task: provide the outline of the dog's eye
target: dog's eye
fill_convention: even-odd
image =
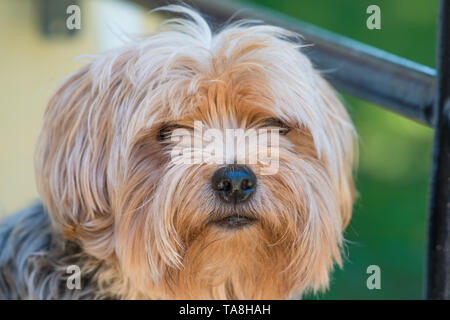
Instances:
[[[166,124],[159,129],[157,137],[159,141],[163,141],[167,140],[175,129],[186,128],[188,127],[176,124]]]
[[[279,119],[275,118],[270,118],[263,120],[263,121],[260,127],[263,128],[275,128],[279,129],[279,133],[282,135],[286,135],[290,130],[289,126],[287,126],[284,122]]]

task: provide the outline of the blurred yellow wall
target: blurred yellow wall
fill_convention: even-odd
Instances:
[[[73,37],[46,38],[40,31],[38,15],[39,0],[0,0],[0,37],[2,45],[0,53],[0,217],[10,214],[38,199],[34,178],[33,161],[34,146],[40,126],[47,99],[64,76],[82,66],[82,62],[77,61],[73,58],[83,54],[95,54],[120,44],[117,34],[121,31],[147,33],[159,23],[158,19],[140,8],[123,1],[103,0],[82,1],[80,5],[81,11],[81,31]]]

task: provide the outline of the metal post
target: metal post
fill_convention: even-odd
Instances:
[[[450,299],[450,179],[450,56],[450,0],[441,0],[440,5],[437,38],[437,94],[434,107],[434,138],[433,161],[431,173],[431,190],[428,223],[428,242],[426,288],[426,299]]]

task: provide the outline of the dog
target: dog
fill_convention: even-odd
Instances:
[[[342,265],[343,232],[349,222],[356,193],[353,176],[357,158],[356,133],[348,113],[333,89],[302,51],[300,36],[281,28],[245,20],[231,23],[213,33],[205,19],[193,9],[177,4],[158,9],[179,16],[165,21],[155,33],[95,57],[78,71],[66,78],[49,100],[35,151],[35,170],[40,202],[4,220],[0,226],[0,297],[4,299],[292,299],[327,289],[334,265]],[[268,162],[236,163],[236,154],[215,154],[216,160],[183,162],[174,150],[187,134],[193,136],[195,122],[220,134],[228,130],[269,130],[278,134],[278,141],[266,145],[271,154],[266,158],[278,161],[273,172],[262,172]],[[69,268],[77,268],[80,284],[74,288],[69,285],[74,275]],[[239,143],[235,148],[253,152],[249,144]]]

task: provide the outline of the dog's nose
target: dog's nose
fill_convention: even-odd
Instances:
[[[220,198],[227,203],[240,203],[246,200],[254,193],[256,186],[256,177],[252,170],[245,166],[229,166],[227,167],[223,167],[215,172],[212,178],[212,186],[218,193]]]

